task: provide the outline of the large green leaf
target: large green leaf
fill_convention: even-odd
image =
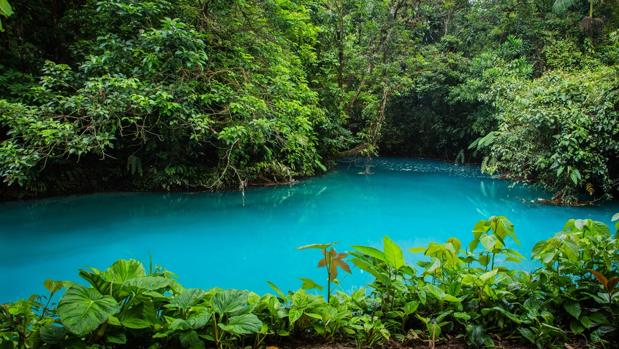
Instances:
[[[405,265],[405,262],[402,249],[386,235],[384,238],[384,251],[385,259],[387,263],[396,269],[398,269]]]
[[[382,273],[364,259],[365,257],[361,258],[354,258],[350,261],[359,268],[370,273],[372,275],[377,279],[383,282],[388,283],[389,279],[386,274]]]
[[[564,309],[571,315],[575,318],[579,319],[581,312],[581,307],[579,303],[577,302],[568,302],[563,305]]]
[[[226,324],[219,324],[220,328],[227,332],[238,335],[242,335],[256,333],[261,329],[262,323],[255,314],[244,314],[242,315],[236,316],[232,316]]]
[[[185,289],[179,294],[178,294],[169,301],[168,307],[172,308],[183,309],[183,310],[188,309],[193,306],[200,302],[205,292],[199,289],[192,288]]]
[[[92,271],[80,270],[79,275],[82,279],[86,280],[91,286],[103,294],[110,294],[110,289],[111,283],[105,279],[101,273],[97,269],[92,269]]]
[[[225,290],[217,293],[213,298],[213,307],[214,311],[221,315],[227,314],[228,315],[237,315],[242,313],[247,312],[248,308],[247,303],[247,295],[241,291]]]
[[[502,241],[504,244],[505,237],[510,236],[516,243],[520,243],[516,236],[513,223],[505,216],[495,216],[491,218],[492,226],[494,232]]]
[[[500,240],[495,236],[497,235],[483,235],[480,240],[483,246],[486,250],[490,252],[503,247],[503,245]]]
[[[137,278],[145,277],[146,273],[142,263],[136,260],[131,259],[129,260],[118,260],[109,268],[103,273],[104,278],[108,281],[118,283],[123,283],[126,281]]]
[[[61,326],[54,324],[47,324],[42,326],[39,331],[39,335],[40,339],[49,344],[57,344],[62,343],[65,339],[67,333],[65,328]]]
[[[203,327],[206,326],[211,318],[211,314],[208,310],[207,308],[199,307],[194,314],[193,314],[187,319],[187,323],[194,329],[198,329]]]
[[[100,294],[97,290],[76,285],[68,289],[62,297],[59,303],[57,311],[64,326],[71,332],[79,336],[83,336],[93,331],[103,323],[107,321],[110,316],[115,314],[119,311],[120,307],[116,300],[110,296]]]
[[[381,251],[377,249],[372,247],[360,246],[353,246],[351,247],[363,254],[364,254],[380,260],[382,261],[386,261],[385,258],[385,254]]]
[[[128,286],[137,287],[135,288],[150,290],[160,290],[169,287],[174,281],[174,280],[166,278],[159,276],[148,276],[144,277],[140,277],[127,280],[124,284]]]
[[[0,15],[7,17],[11,16],[13,13],[12,7],[10,5],[7,0],[0,0]]]

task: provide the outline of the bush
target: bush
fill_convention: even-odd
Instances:
[[[367,292],[363,288],[350,294],[328,291],[328,301],[322,296],[310,293],[310,289],[323,289],[318,283],[305,278],[302,290],[285,293],[271,284],[275,294],[260,295],[247,291],[212,289],[207,291],[183,288],[169,272],[161,268],[146,270],[140,262],[133,260],[119,260],[106,270],[81,270],[80,275],[89,285],[48,280],[45,284],[50,293],[47,297],[36,297],[0,306],[0,348],[206,348],[262,347],[266,344],[285,342],[289,337],[296,340],[355,342],[358,347],[371,346],[391,340],[404,342],[427,341],[432,345],[448,338],[460,339],[473,347],[493,346],[497,340],[511,339],[532,344],[539,348],[562,347],[563,343],[583,338],[593,347],[606,347],[616,343],[619,308],[619,241],[603,223],[586,220],[571,220],[553,237],[534,245],[533,256],[540,267],[532,273],[509,268],[507,263],[517,262],[525,257],[509,247],[509,239],[518,242],[513,225],[506,217],[492,217],[476,224],[473,230],[473,239],[466,249],[456,238],[411,250],[429,257],[416,267],[407,264],[402,249],[386,236],[383,250],[355,245],[350,262],[375,277]],[[348,271],[345,254],[337,253],[331,244],[303,246],[322,250],[324,259],[318,265],[327,269],[328,283],[336,282],[338,268]],[[57,305],[51,301],[63,288],[64,292]]]
[[[537,180],[555,193],[555,199],[562,202],[576,202],[580,194],[586,194],[590,198],[609,197],[617,190],[619,141],[619,78],[614,67],[603,67],[595,69],[576,72],[552,71],[535,80],[507,79],[496,84],[495,88],[501,90],[495,101],[498,111],[498,128],[479,140],[475,145],[488,149],[489,155],[485,162],[485,168],[491,172],[498,171],[516,179]]]

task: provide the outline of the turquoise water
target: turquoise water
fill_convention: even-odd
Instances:
[[[488,178],[471,166],[459,166],[433,161],[402,159],[380,159],[373,162],[373,175],[360,175],[362,163],[349,162],[322,176],[302,181],[292,186],[252,188],[243,197],[239,192],[217,193],[119,193],[76,196],[0,204],[0,303],[43,291],[42,283],[45,279],[78,280],[77,269],[89,267],[104,268],[119,258],[137,258],[148,264],[149,258],[179,275],[180,282],[186,286],[206,288],[216,286],[265,292],[269,290],[266,281],[272,281],[284,289],[297,289],[300,285],[299,277],[309,277],[322,282],[324,271],[316,268],[319,252],[314,250],[297,251],[296,247],[304,244],[338,241],[338,249],[345,250],[352,244],[380,246],[384,235],[388,235],[403,247],[418,246],[455,236],[466,242],[470,241],[472,225],[478,220],[493,215],[507,215],[514,223],[522,244],[517,248],[528,257],[534,243],[557,232],[569,217],[591,218],[609,223],[613,212],[619,212],[619,203],[613,202],[600,207],[570,208],[531,204],[530,200],[545,194],[530,187],[513,186],[510,182]],[[342,275],[341,289],[348,290],[368,282],[368,276],[353,268],[353,275]],[[413,262],[416,257],[407,252],[407,258]]]

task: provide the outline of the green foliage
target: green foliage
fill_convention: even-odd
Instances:
[[[619,80],[614,68],[605,67],[573,73],[558,71],[548,73],[537,79],[530,81],[518,79],[504,81],[499,85],[502,91],[496,101],[498,109],[498,129],[492,133],[492,140],[478,146],[488,149],[493,169],[525,180],[536,179],[556,193],[557,198],[566,201],[575,201],[580,193],[586,193],[592,197],[607,195],[615,190],[615,165],[619,151],[619,127],[617,109],[619,98],[615,92],[619,84]]]
[[[576,0],[555,0],[552,7],[553,11],[554,11],[561,14],[566,12],[570,7],[574,6],[577,2]]]
[[[11,6],[8,0],[0,0],[0,16],[8,17],[12,15],[13,11]],[[4,31],[1,20],[0,21],[0,32]]]
[[[347,255],[346,253],[337,253],[333,246],[336,243],[329,243],[327,244],[312,244],[298,247],[299,250],[310,249],[320,249],[324,257],[319,261],[318,266],[320,268],[325,268],[327,272],[327,301],[329,304],[331,297],[331,283],[339,283],[337,277],[340,269],[350,274],[351,272],[350,266],[346,263],[344,259]],[[304,278],[302,288],[305,289],[311,289],[316,288],[321,289],[323,288],[311,280]]]
[[[81,270],[80,275],[89,285],[83,286],[70,282],[45,281],[50,296],[44,298],[34,297],[0,307],[0,347],[5,348],[41,348],[53,346],[66,348],[101,347],[111,348],[132,347],[226,348],[261,347],[268,343],[284,342],[291,336],[309,340],[355,342],[357,346],[375,346],[390,340],[413,343],[424,340],[433,345],[449,337],[463,338],[470,347],[493,347],[496,340],[511,338],[532,344],[540,348],[558,348],[578,337],[585,338],[592,347],[610,347],[616,338],[619,312],[619,242],[606,225],[590,220],[569,220],[558,234],[535,245],[532,256],[542,266],[531,273],[512,268],[516,252],[508,248],[508,237],[517,241],[513,225],[505,217],[498,216],[477,222],[472,232],[473,238],[469,249],[463,249],[461,242],[453,237],[443,244],[433,243],[410,251],[423,253],[428,259],[417,262],[421,273],[405,261],[403,250],[386,236],[382,250],[366,246],[355,246],[351,262],[375,277],[368,292],[362,288],[352,293],[336,292],[328,301],[303,289],[286,294],[270,283],[276,294],[259,295],[246,291],[214,289],[209,290],[187,289],[177,283],[170,272],[160,268],[147,273],[140,261],[120,259],[106,270]],[[333,244],[315,244],[303,248],[316,248],[328,254]],[[53,295],[66,287],[56,307],[52,302]],[[489,268],[488,253],[498,261]],[[483,246],[484,252],[473,254],[479,242]],[[338,263],[344,263],[344,255]]]
[[[76,9],[76,16],[84,16],[84,41],[79,41],[79,50],[73,54],[77,63],[70,65],[45,62],[34,98],[21,103],[5,100],[0,101],[0,121],[7,134],[0,145],[0,175],[7,185],[18,185],[36,192],[41,186],[49,190],[58,190],[57,179],[70,167],[97,181],[106,176],[118,182],[128,181],[130,185],[150,189],[220,188],[234,185],[244,187],[249,182],[290,181],[293,177],[311,175],[325,169],[317,149],[318,129],[325,123],[324,110],[318,105],[317,94],[310,90],[301,63],[297,46],[298,42],[311,41],[315,32],[308,18],[302,17],[292,24],[288,19],[300,16],[304,7],[292,8],[276,3],[264,8],[238,2],[231,8],[226,4],[212,3],[208,13],[195,13],[182,6],[173,11],[175,2],[162,0],[153,2],[111,1],[91,2]],[[105,173],[89,174],[93,166],[105,168]],[[294,41],[285,35],[295,32]],[[278,40],[272,40],[272,33],[278,34]],[[250,30],[255,25],[263,29]]]
[[[7,30],[0,35],[0,83],[6,87],[0,94],[0,192],[8,197],[102,190],[213,190],[259,184],[285,183],[324,172],[337,156],[392,154],[442,158],[461,162],[480,161],[489,172],[542,184],[555,193],[556,202],[566,203],[612,197],[618,191],[615,143],[616,72],[619,61],[619,13],[615,1],[530,0],[482,1],[451,0],[431,1],[395,0],[226,1],[148,0],[61,1],[51,6],[43,0],[10,3],[0,0],[0,18],[15,13],[5,22]],[[593,9],[604,17],[593,17]]]
[[[116,314],[119,310],[119,306],[115,299],[110,296],[103,296],[97,290],[85,288],[77,285],[69,288],[64,294],[57,310],[63,325],[70,331],[79,336],[85,335],[93,331],[103,323],[109,320],[109,317]]]

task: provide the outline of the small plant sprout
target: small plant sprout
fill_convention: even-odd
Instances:
[[[333,246],[335,242],[323,244],[311,244],[298,247],[299,250],[312,249],[320,249],[324,257],[318,262],[318,268],[325,268],[327,272],[327,302],[330,302],[331,296],[331,283],[338,283],[337,277],[340,269],[350,274],[351,270],[349,265],[345,260],[347,253],[338,253]],[[303,285],[309,288],[316,288],[321,289],[318,284],[306,278],[303,279]]]

